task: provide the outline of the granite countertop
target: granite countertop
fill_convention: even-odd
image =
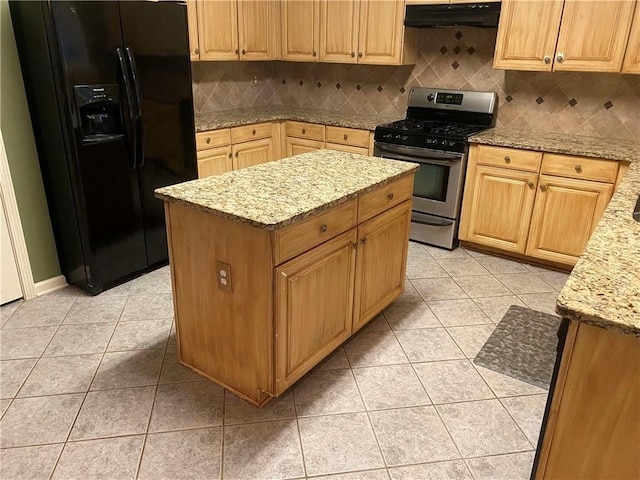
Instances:
[[[346,201],[392,180],[409,174],[418,168],[417,164],[328,150],[318,150],[288,158],[201,179],[157,189],[154,194],[160,199],[193,207],[213,214],[268,230],[274,230],[288,225]]]
[[[196,132],[199,132],[224,128],[278,120],[292,120],[336,126],[361,129],[373,131],[377,125],[397,120],[400,116],[386,116],[358,114],[344,114],[337,111],[275,105],[273,106],[257,107],[236,109],[195,115]]]
[[[553,133],[541,133],[526,131],[513,130],[505,128],[493,128],[472,136],[468,139],[470,143],[509,147],[547,152],[631,162],[640,160],[640,142],[588,136],[584,136]]]
[[[640,223],[633,220],[632,215],[640,190],[640,157],[636,157],[612,198],[605,212],[557,300],[556,311],[564,317],[609,329],[615,329],[627,334],[640,336]]]

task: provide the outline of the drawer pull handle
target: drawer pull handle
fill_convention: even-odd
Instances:
[[[546,191],[547,189],[547,185],[542,184],[541,186],[540,184],[540,190],[542,191]]]
[[[565,58],[565,55],[562,53],[558,53],[556,57],[556,60],[560,63],[564,62]]]
[[[535,189],[535,185],[533,181],[529,181],[528,184],[529,188],[533,189],[534,187]]]
[[[546,64],[550,64],[551,62],[551,56],[547,54],[543,58],[543,62]]]
[[[510,156],[505,156],[504,159],[505,163],[509,164],[511,161]]]
[[[583,170],[581,165],[577,165],[575,166],[575,170],[577,173],[581,173],[582,171]]]
[[[322,224],[324,225],[321,225],[320,230],[322,233],[326,233],[328,229],[328,226],[326,224]]]
[[[364,236],[361,240],[361,244],[365,245],[367,241],[367,238],[365,237]]]
[[[256,129],[252,130],[252,135],[254,135],[255,137],[256,133],[256,130],[254,130]]]
[[[207,137],[205,141],[208,145],[211,141],[210,137]]]
[[[348,135],[346,134],[344,134],[343,138],[345,142],[348,138]]]
[[[388,201],[389,201],[393,200],[394,196],[394,193],[389,193],[387,196]]]
[[[194,52],[197,56],[199,54],[199,50],[197,47],[194,51]]]
[[[306,134],[306,131],[303,127],[302,132],[303,135]]]

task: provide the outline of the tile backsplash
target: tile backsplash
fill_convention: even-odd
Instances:
[[[416,66],[376,66],[318,63],[274,62],[197,62],[193,64],[194,98],[196,112],[204,112],[273,104],[322,108],[352,113],[397,115],[399,119],[405,115],[409,89],[414,86],[496,91],[500,99],[498,126],[545,132],[558,132],[640,140],[640,76],[613,74],[560,72],[544,73],[494,70],[492,66],[496,29],[463,28],[419,29],[419,54]]]

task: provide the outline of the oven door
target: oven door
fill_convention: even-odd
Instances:
[[[415,176],[413,198],[413,210],[417,212],[426,213],[453,219],[457,218],[460,206],[465,154],[461,153],[439,151],[416,147],[389,144],[376,142],[374,148],[374,155],[379,157],[420,163],[420,167]]]

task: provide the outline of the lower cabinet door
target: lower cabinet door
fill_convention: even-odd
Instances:
[[[266,138],[233,145],[233,166],[235,170],[252,166],[268,162],[274,160],[273,147],[273,142],[272,138]]]
[[[287,157],[299,154],[317,150],[325,148],[325,142],[317,140],[305,139],[293,137],[286,137],[285,141],[286,145]]]
[[[279,395],[332,351],[351,335],[351,324],[353,305],[356,229],[354,228],[276,268],[276,293],[275,297],[276,323],[276,394]]]
[[[613,185],[599,182],[542,175],[535,202],[527,246],[526,255],[565,264],[574,265],[578,259],[604,211],[613,193]]]
[[[227,172],[232,170],[232,165],[231,148],[228,146],[218,148],[200,151],[197,153],[198,169],[198,178],[202,178]]]
[[[359,329],[403,292],[405,281],[405,275],[411,215],[411,201],[407,201],[361,224],[358,228],[358,239],[353,326],[353,332]]]

